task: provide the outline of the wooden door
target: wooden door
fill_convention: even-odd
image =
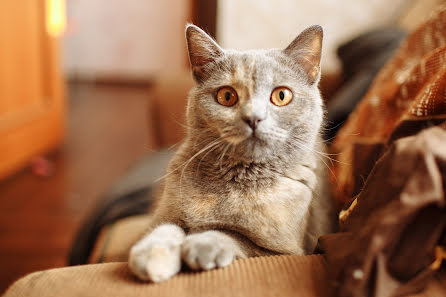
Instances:
[[[63,136],[64,103],[62,77],[59,65],[59,55],[57,41],[45,32],[45,0],[1,0],[0,5],[0,179],[5,177],[24,167],[33,156],[45,153],[61,144]]]

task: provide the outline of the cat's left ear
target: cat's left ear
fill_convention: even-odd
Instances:
[[[304,71],[307,75],[309,84],[313,84],[318,82],[320,78],[320,63],[322,46],[323,32],[322,27],[318,25],[314,25],[306,29],[295,38],[291,43],[284,51],[285,54],[289,56],[300,64]]]
[[[205,66],[224,54],[223,51],[217,43],[207,34],[203,30],[198,27],[194,25],[186,25],[186,38],[189,57],[192,70],[194,77],[197,82],[202,82],[205,78],[206,74],[204,70]]]

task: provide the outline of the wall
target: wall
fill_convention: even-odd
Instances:
[[[63,41],[64,57],[63,61],[65,73],[70,77],[93,78],[108,77],[130,79],[146,79],[161,71],[175,72],[186,67],[187,63],[185,51],[184,26],[190,15],[190,1],[168,0],[159,1],[155,0],[134,0],[130,1],[120,0],[67,0],[68,29]]]
[[[323,71],[336,71],[339,66],[336,56],[335,50],[339,43],[367,29],[387,23],[397,14],[398,10],[406,0],[359,0],[277,0],[273,1],[267,0],[219,0],[218,5],[217,30],[217,39],[222,46],[239,49],[258,48],[284,48],[295,38],[300,31],[313,24],[321,24],[324,28],[324,50],[322,62]]]

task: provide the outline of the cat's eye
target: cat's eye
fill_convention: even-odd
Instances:
[[[274,105],[279,106],[284,106],[290,103],[293,98],[293,94],[291,90],[286,87],[276,87],[271,94],[271,101]]]
[[[231,87],[226,86],[221,88],[217,91],[216,98],[217,102],[222,105],[227,106],[232,106],[237,103],[238,99],[238,95],[236,91]]]

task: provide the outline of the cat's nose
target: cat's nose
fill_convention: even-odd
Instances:
[[[249,125],[253,131],[257,128],[259,124],[262,120],[262,119],[256,116],[245,116],[244,118],[243,116],[243,121]]]

